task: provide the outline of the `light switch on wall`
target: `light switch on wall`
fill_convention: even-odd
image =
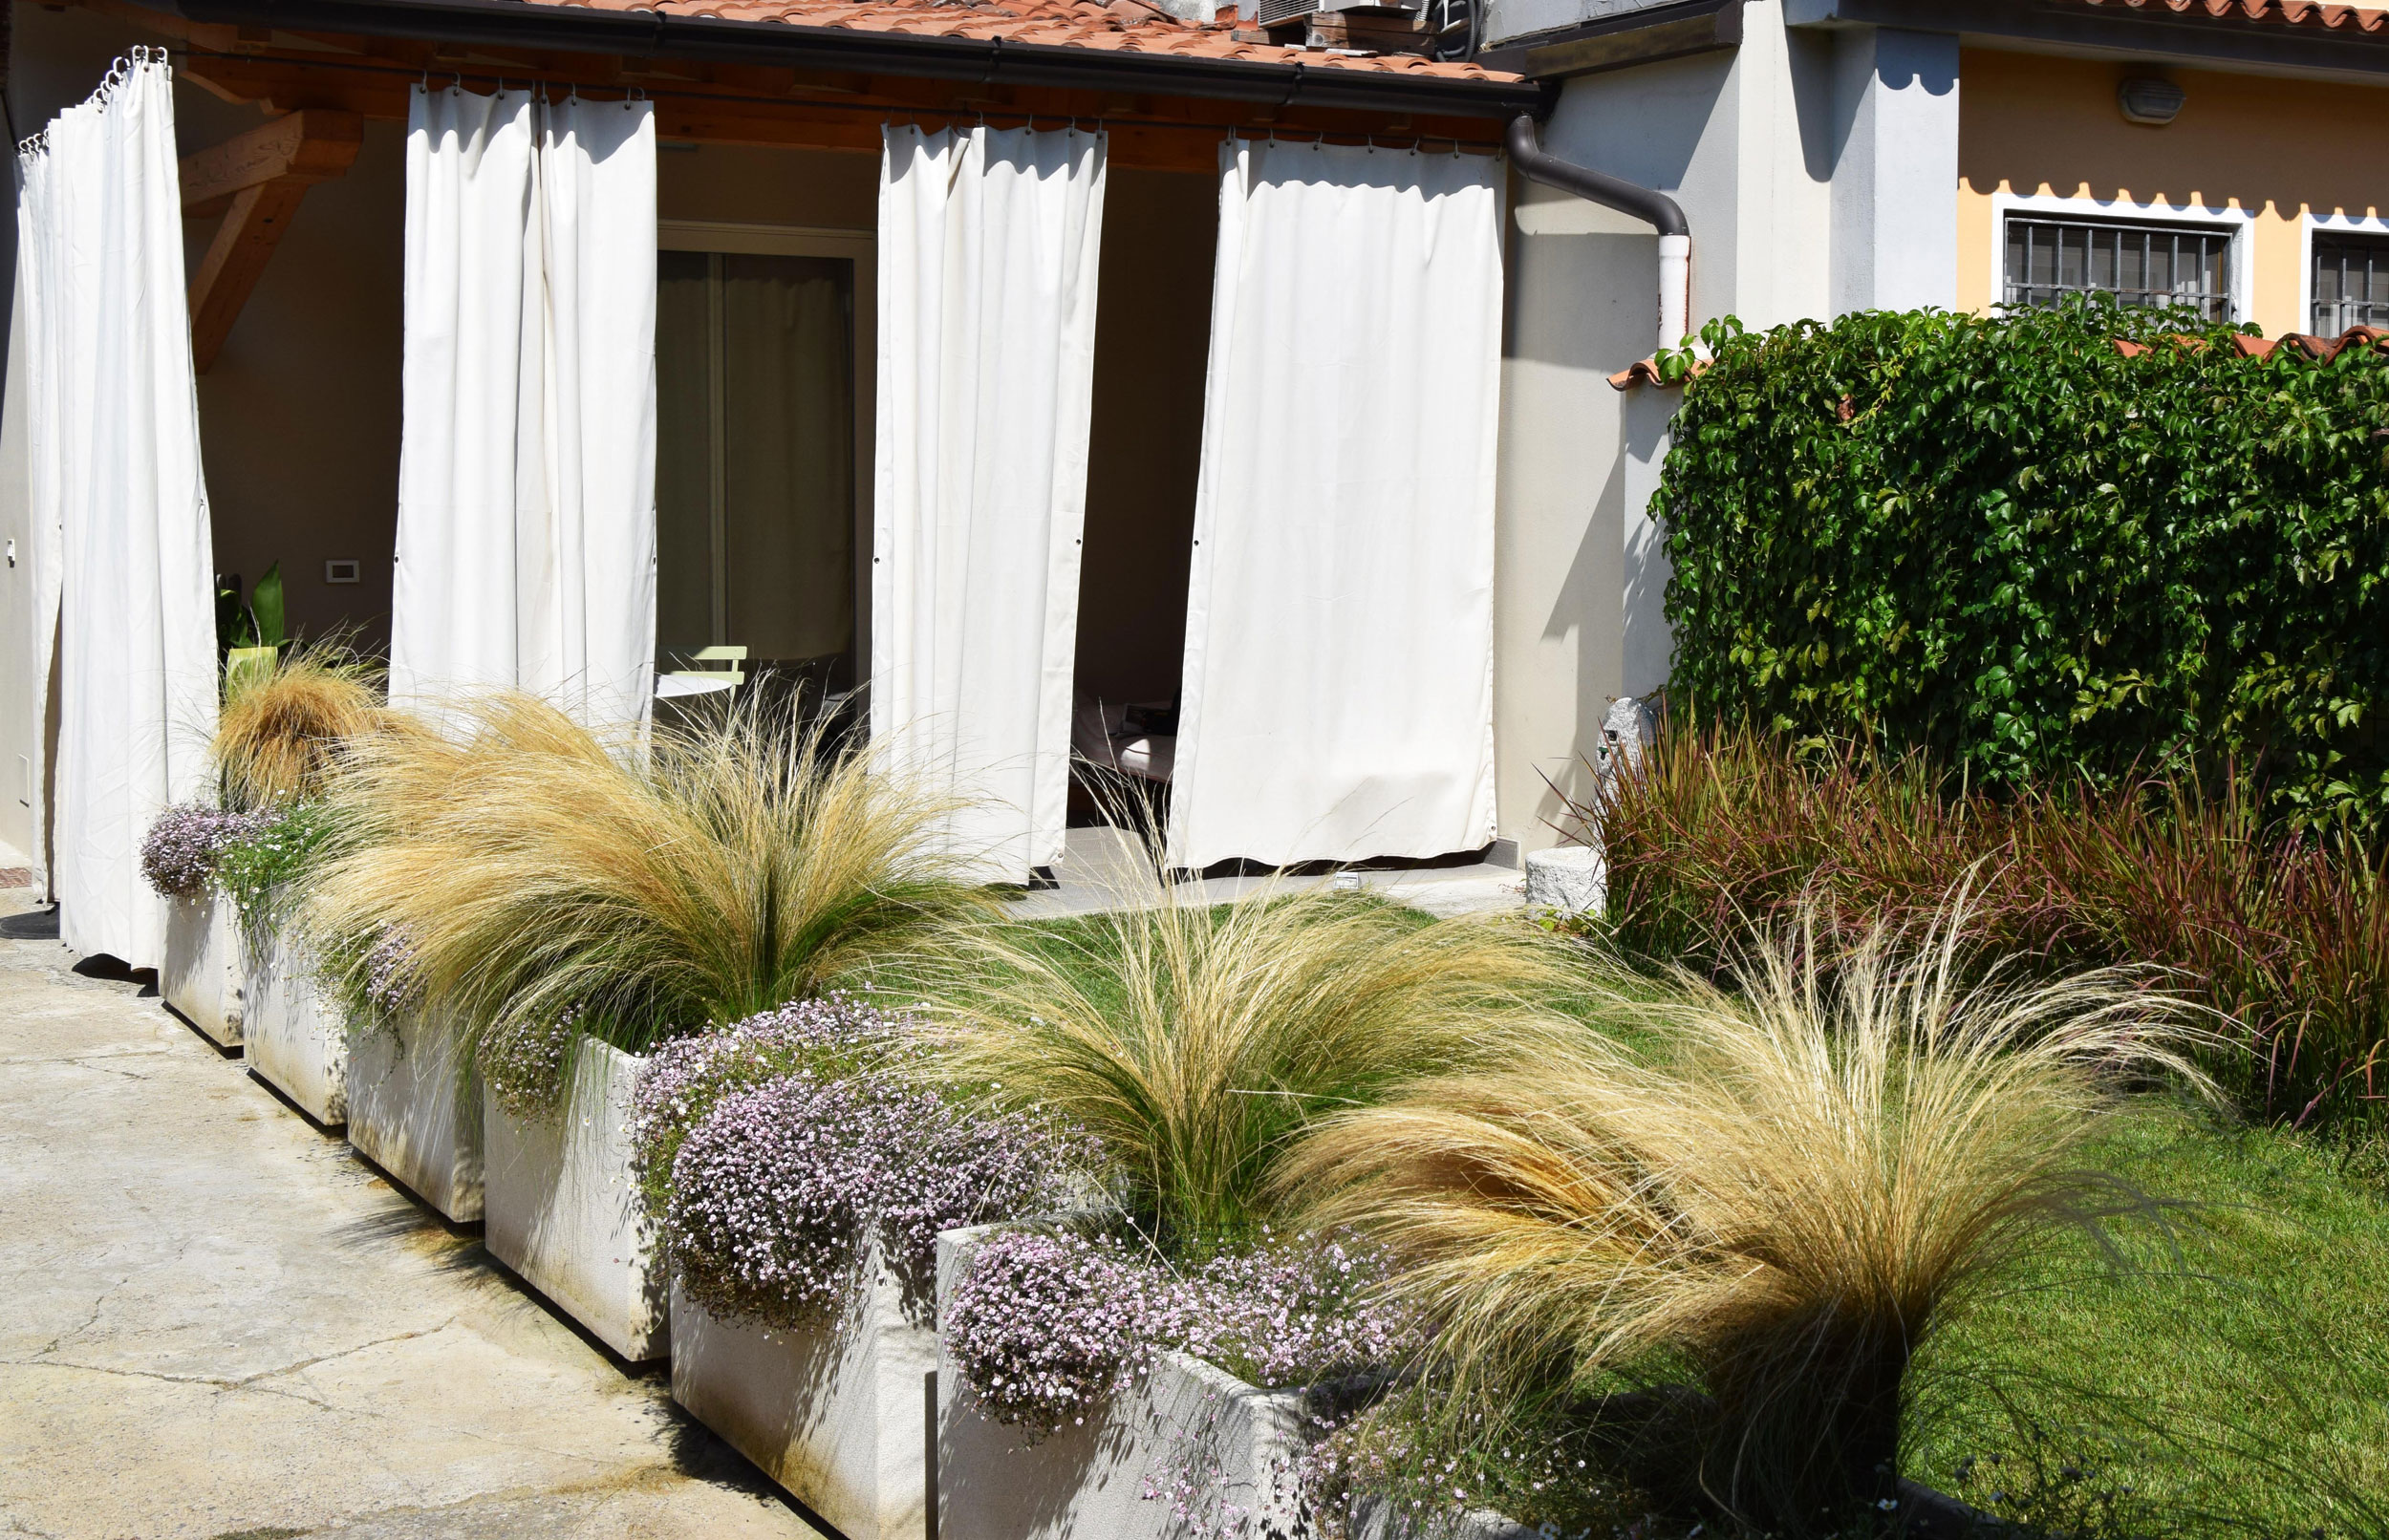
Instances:
[[[356,559],[332,559],[325,562],[324,581],[331,585],[356,584],[361,582],[361,562]]]

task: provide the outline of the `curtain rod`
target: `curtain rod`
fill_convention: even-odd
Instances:
[[[1250,123],[1219,123],[1112,114],[1033,113],[1012,108],[931,108],[863,105],[852,100],[655,88],[645,84],[583,87],[568,80],[548,80],[528,72],[517,75],[484,69],[440,68],[428,70],[302,55],[228,52],[178,45],[171,52],[190,59],[219,59],[239,63],[268,63],[398,77],[420,82],[444,79],[502,86],[510,78],[526,86],[553,85],[576,92],[618,93],[650,98],[834,110],[879,120],[956,119],[978,122],[990,118],[1016,119],[1032,128],[1036,120],[1180,129],[1302,141],[1339,140],[1375,144],[1388,139],[1388,148],[1451,144],[1458,152],[1495,153],[1500,146],[1491,141],[1474,141],[1449,135],[1375,135],[1357,130],[1280,130]]]

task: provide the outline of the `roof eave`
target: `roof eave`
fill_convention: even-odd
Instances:
[[[1335,109],[1489,118],[1547,110],[1544,89],[1533,82],[1422,76],[1296,62],[1282,63],[834,28],[503,0],[170,0],[176,12],[194,22],[300,32],[429,39],[452,43],[743,63],[1065,89],[1098,90]]]
[[[2033,49],[2178,63],[2190,67],[2366,78],[2389,74],[2389,33],[2226,16],[2189,15],[2034,0],[1790,0],[1784,14],[1791,25],[1867,24],[1960,34],[1966,42],[1982,46]]]

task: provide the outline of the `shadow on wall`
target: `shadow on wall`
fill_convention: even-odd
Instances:
[[[1530,668],[1514,655],[1498,670],[1505,758],[1521,757],[1525,765],[1505,777],[1504,803],[1541,823],[1562,813],[1562,795],[1577,796],[1610,697],[1625,687],[1625,640],[1634,633],[1632,537],[1653,478],[1637,463],[1655,455],[1651,433],[1635,434],[1640,403],[1612,390],[1606,375],[1649,353],[1658,272],[1657,239],[1646,225],[1591,203],[1537,187],[1515,207],[1502,483],[1505,603],[1521,602],[1539,619],[1536,635],[1545,648],[1564,648],[1565,665],[1544,649]],[[1559,574],[1555,588],[1536,573]]]

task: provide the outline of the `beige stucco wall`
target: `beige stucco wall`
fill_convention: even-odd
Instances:
[[[790,150],[716,145],[685,146],[666,143],[657,157],[657,210],[659,219],[717,221],[823,229],[870,231],[876,228],[878,158],[872,154]]]
[[[2389,88],[2188,70],[2166,70],[1988,50],[1967,50],[1962,60],[1958,280],[1959,304],[1981,310],[1997,299],[1992,195],[2001,192],[2236,207],[2252,213],[2251,317],[2270,336],[2307,328],[2300,307],[2305,214],[2379,215],[2389,210]],[[2129,123],[2117,109],[2116,89],[2125,75],[2163,74],[2185,90],[2186,101],[2174,122],[2160,128]]]

